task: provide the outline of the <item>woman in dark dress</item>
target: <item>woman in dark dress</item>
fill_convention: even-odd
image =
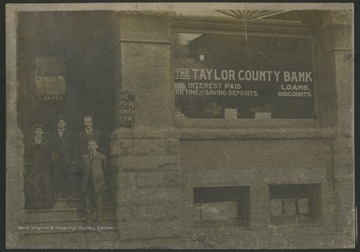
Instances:
[[[25,209],[44,209],[51,208],[55,201],[55,197],[53,189],[50,167],[50,161],[51,155],[49,143],[43,136],[44,130],[44,125],[38,124],[33,127],[34,131],[34,137],[25,144],[25,158],[26,162],[25,173]]]

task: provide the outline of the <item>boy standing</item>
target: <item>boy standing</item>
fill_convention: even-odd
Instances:
[[[105,181],[107,177],[108,169],[106,156],[98,152],[98,144],[96,139],[89,139],[88,143],[88,147],[89,153],[82,156],[82,188],[85,198],[85,204],[88,224],[91,224],[94,220],[93,208],[95,204],[94,205],[94,201],[96,201],[97,209],[97,220],[98,224],[102,224],[103,210],[103,194],[106,189],[106,185]]]

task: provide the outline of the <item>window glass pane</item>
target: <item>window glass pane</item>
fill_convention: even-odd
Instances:
[[[308,214],[309,212],[309,210],[308,199],[304,198],[306,199],[298,199],[299,214]]]
[[[222,202],[204,203],[200,204],[201,218],[201,220],[222,220],[237,219],[238,217],[238,205],[236,201],[228,201],[226,202]]]
[[[270,207],[271,215],[274,216],[281,216],[283,213],[282,199],[274,199],[270,200]]]
[[[174,69],[176,104],[177,113],[188,118],[216,118],[237,119],[242,118],[265,119],[306,119],[313,118],[314,102],[313,72],[312,61],[312,47],[310,39],[300,38],[268,37],[253,36],[206,34],[174,33]]]
[[[193,195],[194,199],[193,210],[193,217],[195,221],[239,221],[245,223],[249,220],[249,212],[250,208],[249,197],[249,187],[244,186],[242,187],[207,187],[193,188]]]
[[[270,185],[269,189],[270,197],[270,210],[271,218],[274,223],[283,223],[306,222],[315,222],[321,220],[321,184],[289,184],[287,185]]]

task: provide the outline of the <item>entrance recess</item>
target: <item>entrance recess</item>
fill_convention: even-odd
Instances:
[[[115,43],[110,20],[113,16],[106,12],[83,12],[79,13],[61,12],[27,12],[19,14],[18,37],[18,78],[20,86],[18,105],[19,110],[18,119],[19,125],[26,137],[32,136],[31,128],[33,123],[40,122],[50,131],[55,129],[58,114],[65,114],[68,129],[76,133],[83,129],[83,114],[93,114],[94,127],[102,131],[107,138],[113,130],[115,123],[114,114],[115,92]],[[56,86],[63,85],[62,81],[48,81],[55,76],[63,75],[65,79],[64,88],[64,94],[59,97],[54,97],[48,89],[56,89]],[[47,95],[39,96],[39,77],[44,79],[47,86]],[[47,67],[44,71],[39,70],[39,65]],[[55,63],[64,62],[63,70],[61,64]]]

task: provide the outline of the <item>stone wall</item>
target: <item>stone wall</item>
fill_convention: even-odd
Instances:
[[[322,17],[323,23],[321,28],[322,42],[325,49],[321,59],[327,64],[323,64],[322,72],[324,76],[324,80],[332,91],[328,93],[328,100],[331,105],[328,110],[333,116],[328,120],[336,127],[337,133],[332,145],[333,151],[333,160],[334,172],[333,176],[336,201],[336,219],[338,233],[345,235],[344,243],[353,244],[355,235],[354,210],[355,186],[354,153],[354,122],[353,118],[354,114],[354,69],[353,65],[354,53],[352,16],[352,12],[350,11],[329,11],[324,13]]]
[[[119,19],[119,28],[117,36],[119,40],[117,66],[117,90],[125,90],[135,95],[135,107],[136,111],[135,126],[128,128],[120,128],[114,131],[111,137],[111,164],[114,173],[113,177],[119,234],[121,240],[179,237],[182,224],[182,188],[179,143],[178,136],[173,128],[173,112],[175,108],[174,95],[172,84],[171,31],[170,16],[141,16],[135,15],[122,15]]]
[[[213,242],[230,243],[237,247],[244,246],[249,243],[246,247],[258,246],[262,248],[268,247],[279,248],[283,246],[287,247],[291,244],[276,244],[283,239],[292,239],[298,236],[298,241],[291,246],[298,247],[310,247],[320,240],[325,241],[322,237],[324,230],[329,233],[335,231],[336,227],[334,216],[333,182],[328,176],[328,167],[331,167],[332,143],[331,139],[315,140],[281,139],[261,140],[181,140],[181,165],[187,178],[184,186],[186,192],[184,196],[186,211],[191,211],[193,200],[193,187],[213,187],[250,186],[250,226],[241,228],[232,227],[224,223],[221,229],[227,226],[234,233],[228,238],[229,233],[220,234],[216,237],[212,236]],[[321,184],[321,215],[313,223],[280,225],[273,224],[270,219],[269,198],[269,185],[290,185],[292,184]],[[193,235],[201,240],[204,233],[208,234],[209,229],[203,228],[195,228],[192,216],[188,215],[189,226],[193,231]],[[233,238],[235,234],[247,237],[250,230],[252,234],[247,239],[235,242]],[[303,229],[309,229],[309,233],[304,233]],[[309,242],[303,244],[307,238]],[[294,225],[299,228],[294,229]]]
[[[351,247],[354,241],[354,174],[352,120],[353,95],[351,26],[346,13],[323,12],[323,23],[315,42],[317,50],[316,57],[316,101],[319,117],[316,123],[304,126],[272,121],[266,127],[229,129],[225,122],[208,127],[187,121],[186,128],[174,124],[174,95],[172,84],[171,16],[152,16],[122,15],[119,19],[117,58],[117,89],[128,91],[135,95],[136,117],[134,127],[120,128],[114,131],[111,138],[111,162],[120,240],[131,240],[162,239],[180,236],[185,242],[183,247],[206,248],[316,248]],[[248,186],[249,190],[249,206],[250,218],[247,226],[222,223],[199,225],[194,222],[193,187],[230,187]],[[280,226],[272,221],[270,214],[270,185],[295,185],[314,185],[319,188],[318,211],[315,219],[307,223],[289,223]]]
[[[113,169],[114,189],[116,190],[116,214],[118,223],[120,239],[140,239],[178,237],[182,226],[182,219],[181,215],[183,211],[181,171],[180,162],[180,147],[177,133],[166,130],[156,129],[137,130],[124,128],[120,128],[112,134],[111,151],[111,166]]]
[[[19,86],[16,77],[16,61],[13,60],[16,54],[16,37],[8,34],[15,34],[17,21],[17,16],[13,13],[7,15],[7,34],[6,39],[7,49],[6,58],[7,68],[6,95],[7,99],[6,108],[6,248],[17,248],[21,244],[20,235],[17,229],[18,226],[24,224],[24,215],[23,210],[25,202],[24,193],[24,148],[25,150],[23,133],[19,128],[17,122],[18,113],[17,112],[17,97]]]

